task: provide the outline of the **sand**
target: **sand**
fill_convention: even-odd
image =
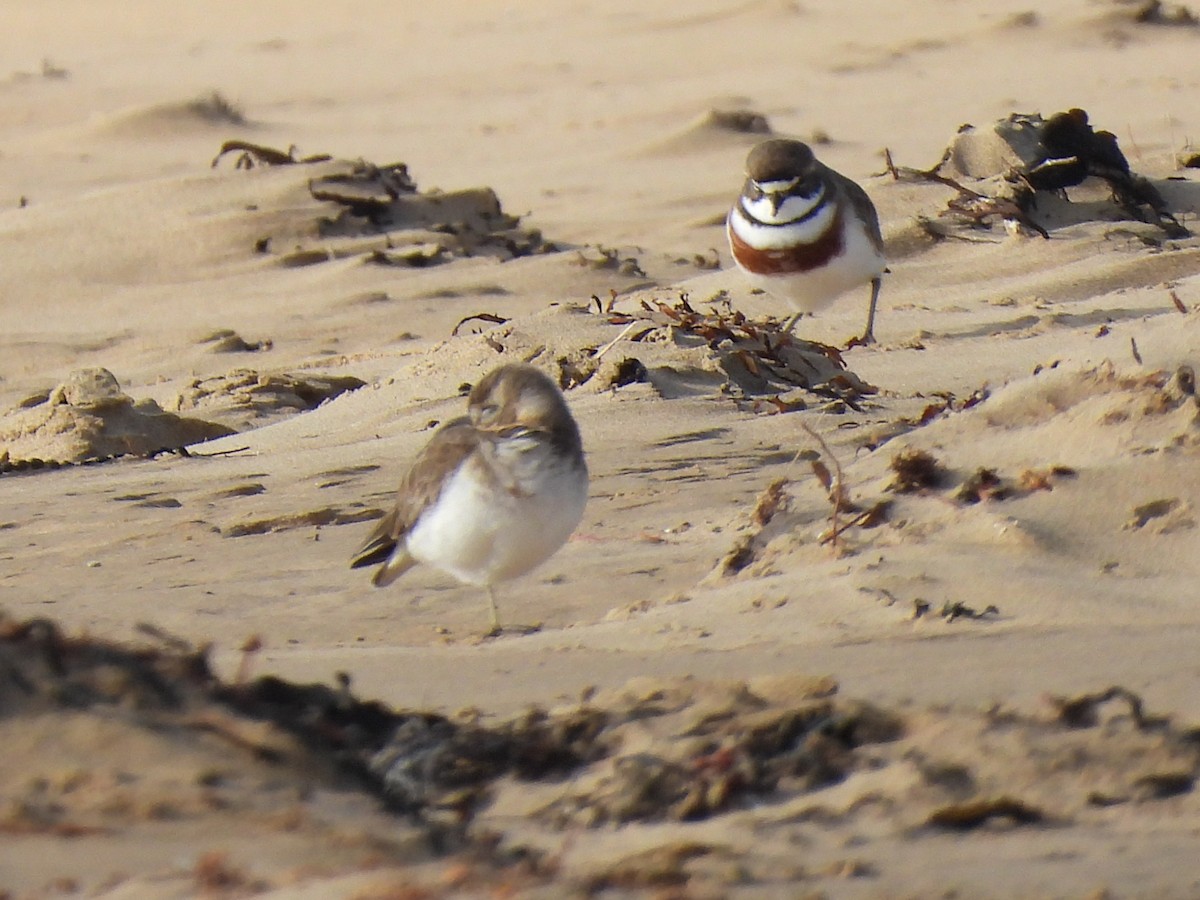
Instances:
[[[46,616],[67,634],[143,643],[142,622],[210,651],[216,671],[232,681],[248,636],[262,640],[248,674],[330,684],[345,671],[358,698],[450,715],[469,707],[494,725],[533,706],[567,711],[587,702],[628,718],[632,696],[682,696],[678,708],[787,709],[787,701],[754,693],[773,679],[823,679],[840,710],[866,703],[900,723],[893,735],[855,747],[836,778],[741,795],[693,820],[554,818],[568,798],[602,796],[615,756],[534,788],[504,775],[461,846],[441,846],[346,781],[297,765],[274,772],[235,742],[168,738],[118,712],[6,708],[0,888],[15,897],[358,897],[500,895],[931,897],[1194,897],[1200,889],[1195,740],[1200,410],[1180,368],[1200,362],[1200,241],[1123,217],[1095,179],[1045,204],[1050,240],[994,226],[929,236],[953,190],[886,174],[884,148],[900,166],[930,167],[963,124],[1084,107],[1194,232],[1200,207],[1200,174],[1182,166],[1200,132],[1198,26],[1135,22],[1138,4],[1068,0],[1043,11],[1022,3],[734,2],[538,5],[199,2],[170,10],[139,0],[60,0],[8,9],[0,49],[0,461],[0,605],[14,623]],[[487,611],[479,591],[418,568],[385,592],[346,566],[434,423],[462,413],[462,387],[510,359],[530,359],[565,382],[592,470],[590,501],[577,535],[540,570],[499,590],[503,615],[544,625],[539,634],[479,642]],[[786,316],[732,272],[721,222],[762,129],[812,141],[822,159],[864,185],[879,209],[889,258],[874,346],[844,351],[842,368],[810,346],[808,383],[761,377],[678,322],[681,294],[700,316]],[[701,749],[671,743],[695,723],[679,710],[652,727],[614,731],[613,754],[655,753],[693,766]],[[799,324],[803,339],[837,347],[862,328],[867,288]],[[1120,685],[1167,723],[1136,722],[1116,699],[1092,726],[1065,720],[1060,701]],[[799,450],[819,454],[855,507],[878,513],[829,541],[830,496]],[[905,491],[893,461],[921,451],[936,463],[938,478]],[[215,155],[228,140],[294,152],[286,165]],[[238,770],[226,805],[195,793],[216,764]],[[391,187],[406,216],[403,228],[374,223]],[[947,825],[939,810],[973,805],[976,816]],[[30,818],[49,791],[59,812]],[[165,815],[152,798],[178,789]]]

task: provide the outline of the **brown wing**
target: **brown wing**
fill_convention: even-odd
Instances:
[[[466,418],[454,420],[441,427],[419,454],[404,477],[399,488],[395,505],[377,525],[370,536],[353,557],[350,567],[357,568],[383,562],[391,556],[399,540],[409,531],[426,508],[437,500],[445,481],[446,474],[453,471],[479,444],[481,436]]]
[[[824,167],[826,171],[835,181],[843,193],[851,202],[854,208],[867,224],[867,230],[878,247],[882,248],[882,236],[877,211],[868,194],[858,183],[834,170]]]

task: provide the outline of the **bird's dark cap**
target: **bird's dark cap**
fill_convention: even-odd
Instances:
[[[746,163],[746,174],[753,181],[759,183],[777,181],[788,181],[806,176],[811,170],[815,162],[815,157],[808,145],[799,141],[783,139],[773,139],[758,144],[749,153]]]

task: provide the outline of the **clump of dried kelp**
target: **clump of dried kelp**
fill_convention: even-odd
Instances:
[[[1109,185],[1113,204],[1128,218],[1156,225],[1168,239],[1184,238],[1191,234],[1172,213],[1159,190],[1150,180],[1133,172],[1113,133],[1094,129],[1085,110],[1075,108],[1043,118],[1038,114],[1012,114],[987,128],[964,125],[936,165],[926,171],[895,165],[888,152],[888,170],[895,179],[931,181],[943,184],[957,191],[939,217],[955,223],[981,227],[996,219],[1012,222],[1048,238],[1047,227],[1038,220],[1038,199],[1055,193],[1065,197],[1065,191],[1094,176]],[[931,221],[925,225],[932,235],[946,236],[945,227]],[[963,183],[964,178],[977,179],[978,190]]]
[[[670,343],[678,346],[704,348],[715,356],[717,364],[727,377],[730,386],[746,397],[774,396],[755,403],[774,413],[806,408],[802,398],[781,396],[798,389],[822,395],[856,409],[860,399],[877,391],[847,368],[838,348],[817,342],[795,338],[773,319],[753,320],[726,304],[716,304],[708,312],[694,309],[686,294],[680,293],[674,302],[642,299],[634,312],[614,311],[614,304],[594,299],[597,310],[613,324],[628,326],[621,339],[633,343]]]
[[[694,307],[686,294],[675,292],[667,296],[649,291],[602,301],[596,296],[588,309],[571,305],[554,306],[533,317],[510,320],[493,312],[477,312],[463,318],[452,333],[478,341],[478,351],[488,357],[494,352],[534,362],[566,390],[587,386],[589,391],[605,391],[639,383],[647,384],[663,398],[706,395],[723,397],[751,411],[773,414],[806,408],[816,394],[828,412],[858,409],[864,398],[877,390],[848,369],[837,348],[789,335],[775,319],[754,320],[733,309],[725,298],[714,298],[706,308]],[[590,320],[564,331],[556,322],[559,317],[585,317]]]
[[[379,165],[366,161],[333,160],[326,154],[298,157],[294,147],[286,151],[242,141],[227,141],[213,161],[214,166],[227,154],[238,153],[236,168],[324,165],[307,184],[312,199],[331,206],[331,213],[317,216],[314,226],[316,241],[289,241],[289,250],[278,258],[285,267],[305,266],[337,259],[360,258],[371,264],[405,267],[432,266],[463,257],[487,256],[503,260],[557,251],[561,248],[543,239],[540,230],[521,227],[520,217],[505,214],[496,193],[488,187],[451,191],[420,191],[404,162]],[[266,234],[255,242],[256,252],[271,253],[272,237]]]

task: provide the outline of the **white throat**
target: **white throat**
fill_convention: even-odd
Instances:
[[[759,215],[759,204],[765,204],[767,212],[771,212],[769,201],[762,200],[751,202],[746,200],[734,207],[729,216],[729,226],[741,241],[759,250],[787,249],[799,245],[814,243],[823,237],[834,223],[837,212],[835,204],[824,202],[822,196],[817,198],[789,198],[780,207],[779,214],[764,218]],[[788,205],[794,200],[808,204],[801,216],[795,216],[794,208]]]

